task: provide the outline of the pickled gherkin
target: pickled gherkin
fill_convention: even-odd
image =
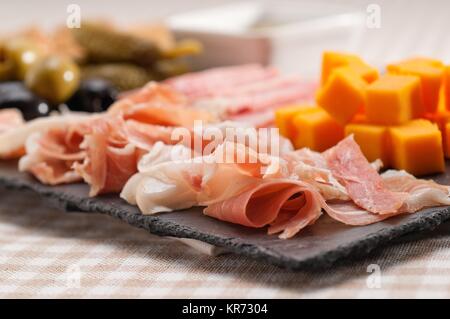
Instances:
[[[81,28],[73,29],[74,38],[83,48],[86,51],[88,62],[95,63],[106,63],[121,62],[132,63],[144,66],[152,65],[160,55],[159,50],[155,44],[150,41],[119,31],[107,25],[92,23],[83,23]]]
[[[156,79],[155,76],[144,68],[128,63],[113,63],[109,64],[100,64],[96,65],[94,64],[82,67],[82,79],[101,78],[108,81],[116,88],[120,91],[128,90],[140,87],[144,85],[148,82]]]

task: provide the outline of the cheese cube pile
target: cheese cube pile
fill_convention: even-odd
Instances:
[[[409,59],[388,65],[381,76],[376,68],[371,66],[355,55],[337,52],[323,53],[321,85],[316,94],[316,104],[284,107],[275,112],[276,124],[280,129],[280,133],[290,139],[296,148],[306,147],[319,152],[323,151],[339,142],[344,136],[352,134],[369,161],[381,159],[385,166],[405,170],[414,175],[425,175],[445,171],[444,156],[450,157],[450,66],[445,66],[441,61],[422,57]]]

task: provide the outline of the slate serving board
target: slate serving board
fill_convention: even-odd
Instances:
[[[244,255],[286,268],[297,269],[325,268],[346,257],[361,256],[393,239],[409,233],[432,229],[450,218],[450,207],[426,209],[415,214],[396,217],[371,225],[360,227],[350,227],[337,222],[326,216],[321,217],[317,222],[290,240],[282,240],[266,234],[265,229],[253,229],[219,221],[203,215],[201,208],[196,208],[150,216],[141,215],[137,208],[128,204],[116,195],[111,195],[89,198],[87,185],[81,184],[66,185],[54,187],[42,185],[28,174],[18,172],[16,161],[2,161],[0,165],[0,186],[13,189],[30,189],[47,198],[51,203],[56,204],[68,211],[80,211],[106,214],[123,220],[133,226],[143,228],[156,235],[195,239],[224,248],[232,252]],[[447,165],[447,173],[433,177],[439,183],[450,184],[450,167]]]

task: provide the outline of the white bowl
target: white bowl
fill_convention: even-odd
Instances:
[[[272,65],[285,72],[302,74],[306,78],[316,78],[319,71],[321,55],[324,50],[338,50],[351,51],[354,43],[358,40],[365,25],[365,15],[360,11],[347,7],[333,5],[317,4],[313,2],[295,1],[277,1],[272,3],[250,2],[236,3],[223,6],[203,9],[176,15],[168,18],[167,22],[177,37],[190,38],[196,38],[204,44],[205,53],[193,59],[193,64],[196,69],[202,69],[210,67],[250,63],[260,63],[266,65]]]

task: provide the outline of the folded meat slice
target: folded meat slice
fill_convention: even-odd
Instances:
[[[19,160],[19,171],[30,171],[41,183],[53,185],[81,181],[81,177],[72,169],[72,165],[77,161],[81,161],[85,156],[85,152],[80,149],[78,143],[71,143],[77,139],[68,140],[68,128],[53,128],[45,132],[37,132],[32,134],[26,141],[26,155]]]
[[[58,115],[40,118],[30,121],[13,129],[0,133],[0,159],[17,158],[21,156],[25,153],[25,144],[28,137],[35,132],[42,132],[51,129],[65,128],[73,124],[81,123],[91,118],[99,116],[85,113],[68,113],[63,115]]]
[[[93,196],[104,193],[116,192],[120,192],[123,186],[126,182],[137,170],[137,162],[140,155],[138,148],[129,142],[127,137],[124,120],[120,117],[104,117],[93,120],[74,129],[82,133],[83,139],[79,147],[87,153],[82,162],[74,162],[73,168],[91,187],[89,195]]]
[[[221,95],[249,83],[253,83],[269,79],[278,75],[278,72],[273,68],[266,68],[256,64],[250,64],[237,66],[215,68],[204,71],[191,73],[179,76],[167,80],[163,83],[184,94],[191,99],[196,99],[200,97],[213,96]]]
[[[303,148],[298,150],[286,153],[281,157],[286,160],[289,173],[289,177],[293,179],[297,179],[310,184],[318,190],[326,200],[349,200],[347,192],[344,186],[337,181],[328,167],[325,159],[322,154],[311,150],[307,148]]]
[[[349,136],[327,151],[324,154],[328,166],[335,178],[345,187],[350,198],[360,207],[372,213],[381,214],[389,214],[396,213],[403,204],[407,196],[406,192],[400,192],[392,191],[385,187],[383,180],[376,170],[370,164],[364,156],[352,136]]]
[[[404,171],[389,170],[381,174],[385,187],[394,192],[406,192],[408,195],[402,206],[399,210],[400,212],[413,213],[423,208],[428,207],[447,205],[450,205],[450,187],[446,185],[441,185],[431,180],[418,179]]]
[[[53,185],[65,183],[70,183],[83,180],[91,186],[90,195],[94,196],[98,194],[112,192],[120,192],[124,184],[137,170],[137,161],[144,151],[129,140],[129,135],[125,121],[119,116],[110,116],[105,114],[71,124],[54,126],[45,131],[33,133],[26,141],[26,155],[19,160],[19,170],[28,171],[43,183]],[[149,131],[153,135],[146,138],[144,145],[149,148],[150,141],[156,142],[156,131]]]
[[[146,154],[139,163],[139,172],[129,180],[122,191],[121,196],[130,203],[138,205],[143,214],[150,214],[187,208],[194,206],[204,206],[230,198],[258,180],[266,178],[280,176],[282,169],[282,163],[266,154],[261,155],[244,145],[230,142],[226,142],[217,147],[212,154],[188,158],[188,152],[179,152],[186,155],[184,158],[173,158],[157,163],[161,158]],[[172,146],[173,149],[181,146]]]
[[[22,113],[17,109],[3,109],[1,110],[0,111],[0,134],[7,131],[11,130],[23,125],[25,122]]]
[[[299,79],[295,78],[291,78],[290,81],[282,82],[283,86],[274,86],[273,88],[269,87],[261,91],[250,92],[251,91],[226,97],[222,97],[224,101],[221,102],[227,105],[226,111],[229,115],[236,114],[240,114],[246,112],[256,112],[268,109],[273,109],[279,106],[289,104],[293,104],[297,102],[302,102],[312,97],[312,91],[305,91],[305,83]]]
[[[336,201],[327,201],[323,208],[330,217],[338,221],[348,225],[357,226],[362,226],[372,224],[389,218],[398,215],[403,213],[399,210],[395,212],[387,214],[375,214],[368,211],[358,206],[352,201]]]
[[[261,180],[255,185],[251,185],[248,189],[233,197],[223,201],[208,205],[203,212],[207,215],[225,221],[250,227],[258,228],[270,225],[268,232],[270,234],[281,233],[279,237],[283,239],[290,238],[296,234],[305,227],[314,223],[321,216],[321,209],[324,202],[320,194],[312,187],[309,184],[297,181],[279,179],[277,180]]]
[[[150,150],[154,144],[158,142],[162,142],[165,144],[170,145],[178,143],[179,141],[172,138],[172,135],[174,131],[174,128],[160,125],[148,124],[138,122],[134,120],[127,120],[125,123],[125,133],[129,142],[139,148],[143,150]]]
[[[200,120],[206,123],[215,120],[214,115],[208,111],[199,109],[188,105],[184,96],[167,86],[154,82],[150,82],[141,89],[127,95],[115,103],[109,108],[108,113],[114,115],[122,115],[126,121],[129,119],[144,123],[171,126],[181,126],[188,127],[193,125],[195,120]]]

